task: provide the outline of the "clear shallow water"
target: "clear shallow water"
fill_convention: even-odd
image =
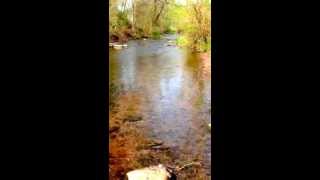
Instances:
[[[117,50],[110,49],[109,61],[110,69],[110,81],[121,88],[118,90],[120,94],[133,94],[139,98],[139,103],[121,101],[121,103],[132,103],[140,108],[140,113],[143,118],[142,126],[145,136],[160,139],[174,151],[174,159],[183,161],[188,160],[199,159],[205,164],[203,166],[209,177],[211,172],[211,135],[208,125],[211,121],[211,67],[210,60],[204,60],[200,54],[194,54],[185,49],[167,45],[168,39],[174,39],[174,36],[168,36],[167,39],[159,40],[136,40],[128,42],[128,48]]]

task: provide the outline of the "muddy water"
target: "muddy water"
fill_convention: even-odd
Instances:
[[[133,40],[128,42],[128,47],[120,50],[109,49],[110,81],[116,89],[118,96],[115,102],[118,108],[116,112],[110,112],[111,119],[125,119],[129,112],[132,112],[142,120],[130,124],[143,138],[156,139],[162,141],[170,150],[170,163],[176,164],[186,162],[195,161],[201,161],[202,165],[199,171],[191,171],[193,179],[210,179],[211,175],[211,134],[208,125],[211,121],[211,72],[210,55],[206,54],[196,54],[191,52],[186,49],[168,45],[168,40],[174,40],[176,36],[168,36],[161,40]],[[140,142],[133,139],[127,138],[124,144],[128,144],[132,141]],[[130,161],[136,161],[133,157]]]

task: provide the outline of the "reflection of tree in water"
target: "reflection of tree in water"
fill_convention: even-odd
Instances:
[[[211,105],[210,103],[211,99],[210,95],[211,91],[211,78],[208,69],[210,69],[210,63],[208,63],[208,60],[204,60],[201,58],[202,54],[192,54],[190,53],[186,55],[187,59],[185,65],[188,70],[190,78],[191,78],[190,83],[191,86],[196,87],[192,90],[195,92],[193,98],[193,102],[195,106],[199,109],[202,107],[207,107]]]
[[[192,92],[194,93],[191,100],[192,108],[197,111],[193,111],[191,121],[191,127],[189,131],[187,136],[193,136],[194,143],[193,152],[197,156],[201,159],[206,161],[207,158],[206,167],[210,167],[211,147],[207,145],[211,138],[210,130],[208,127],[208,123],[211,122],[211,79],[210,74],[203,69],[208,69],[210,64],[206,61],[201,59],[201,55],[197,54],[186,54],[186,60],[185,67],[189,75],[190,80],[189,82],[192,88],[193,86]],[[193,143],[189,141],[185,143]]]

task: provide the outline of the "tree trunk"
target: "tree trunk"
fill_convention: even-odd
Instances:
[[[132,20],[132,32],[135,36],[135,3],[134,2],[136,1],[132,0],[132,17],[133,15]]]

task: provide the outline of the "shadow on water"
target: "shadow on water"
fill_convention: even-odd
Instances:
[[[120,126],[118,135],[111,137],[111,153],[117,153],[119,148],[118,145],[122,141],[128,144],[135,142],[135,145],[125,145],[126,151],[130,151],[142,144],[147,142],[147,139],[157,139],[163,142],[168,147],[168,151],[163,152],[149,153],[143,149],[137,150],[145,157],[150,156],[148,161],[140,162],[142,157],[132,156],[133,157],[125,156],[134,162],[126,165],[131,167],[121,171],[126,171],[134,168],[161,163],[170,163],[177,164],[189,161],[197,160],[202,162],[203,166],[193,169],[188,169],[179,175],[183,179],[210,179],[211,175],[211,137],[210,130],[208,126],[211,120],[211,72],[210,55],[205,58],[200,54],[194,54],[185,49],[167,45],[167,39],[162,40],[141,40],[129,41],[128,48],[117,50],[110,49],[110,92],[115,95],[112,99],[117,106],[116,110],[112,110],[110,114],[110,124]],[[128,117],[139,116],[139,121],[130,124],[121,122]],[[164,157],[158,157],[160,153]],[[112,172],[116,170],[108,170]]]

